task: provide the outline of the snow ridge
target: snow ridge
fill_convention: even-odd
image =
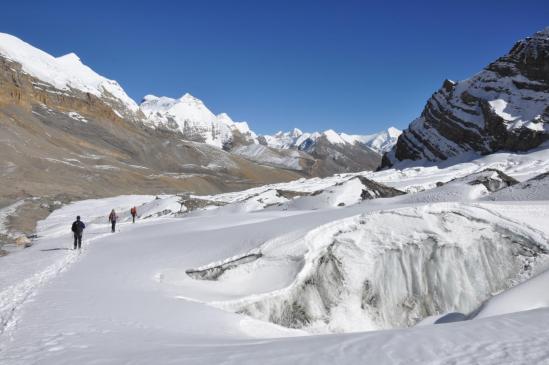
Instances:
[[[82,63],[80,59],[74,52],[57,58],[9,34],[0,33],[0,55],[21,65],[24,72],[61,90],[69,92],[73,89],[94,95],[100,98],[113,99],[121,103],[123,107],[119,112],[126,114],[125,108],[132,112],[137,112],[139,109],[136,103],[128,96],[117,82],[106,78],[98,74],[90,68]]]

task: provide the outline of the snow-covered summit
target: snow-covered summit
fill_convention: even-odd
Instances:
[[[218,121],[225,124],[234,130],[236,130],[242,134],[250,137],[256,144],[257,135],[250,128],[246,121],[236,122],[226,113],[221,113],[216,116]]]
[[[126,109],[132,112],[138,111],[138,107],[134,100],[130,98],[116,81],[108,79],[98,74],[90,68],[82,63],[80,59],[74,52],[60,57],[55,57],[29,44],[14,36],[4,33],[0,33],[0,56],[20,64],[24,72],[60,90],[68,92],[75,90],[94,95],[101,98],[116,102],[118,112],[125,113]]]
[[[374,134],[368,135],[360,135],[350,136],[356,141],[360,143],[381,154],[390,151],[397,141],[399,136],[402,134],[402,131],[394,127],[390,127],[387,129]]]
[[[153,95],[147,95],[140,104],[140,108],[147,118],[150,126],[157,127],[161,127],[180,132],[188,139],[207,143],[221,148],[226,143],[231,140],[231,129],[224,123],[220,123],[215,114],[212,113],[201,100],[186,92],[182,97],[175,99],[167,97],[157,97]]]
[[[140,109],[144,113],[148,120],[149,125],[155,127],[161,127],[180,132],[188,139],[207,143],[220,148],[233,140],[233,132],[237,131],[250,138],[251,141],[255,143],[256,135],[249,127],[247,122],[236,122],[226,113],[221,113],[216,115],[205,105],[203,101],[195,97],[189,93],[185,93],[182,97],[175,99],[167,97],[158,97],[154,95],[146,95],[140,105]]]

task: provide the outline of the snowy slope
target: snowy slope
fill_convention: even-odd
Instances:
[[[546,200],[549,198],[549,173],[544,173],[540,175],[518,184],[492,194],[486,198],[487,200],[506,201],[510,200],[521,201]]]
[[[0,56],[21,64],[23,71],[60,90],[69,92],[74,89],[85,93],[89,93],[101,98],[113,100],[121,104],[123,109],[117,111],[125,114],[128,110],[136,113],[139,109],[136,103],[128,96],[117,82],[99,75],[90,68],[82,63],[78,56],[73,53],[58,57],[54,57],[9,34],[0,33]]]
[[[238,155],[259,163],[267,165],[274,166],[296,170],[302,170],[304,169],[300,162],[307,156],[299,151],[291,150],[282,150],[275,149],[259,144],[251,144],[249,145],[237,147],[231,150],[231,152]]]
[[[297,192],[306,195],[332,187],[342,183],[355,176],[362,176],[380,183],[402,191],[414,193],[435,188],[438,184],[445,183],[474,174],[480,173],[488,169],[496,169],[522,182],[533,178],[541,173],[549,172],[549,146],[545,145],[541,148],[526,154],[500,153],[470,159],[465,162],[450,161],[448,166],[438,166],[412,167],[400,169],[391,169],[374,172],[369,172],[338,174],[325,178],[319,178],[301,179],[289,182],[266,185],[241,191],[220,194],[213,196],[203,196],[204,199],[225,203],[236,203],[270,190],[280,190]],[[487,189],[476,190],[479,194],[484,195],[488,193]],[[456,192],[458,198],[463,191],[460,187]],[[475,195],[475,199],[480,196]]]

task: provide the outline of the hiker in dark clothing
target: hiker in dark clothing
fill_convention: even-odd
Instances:
[[[113,209],[110,214],[109,216],[109,220],[111,223],[111,232],[114,233],[116,229],[116,224],[118,216],[116,214],[115,210]]]
[[[135,219],[137,214],[137,210],[135,206],[133,207],[132,207],[130,211],[132,218],[132,223],[135,223]]]
[[[71,229],[74,234],[74,249],[81,249],[82,241],[83,231],[85,228],[85,224],[80,220],[80,216],[77,216],[75,221],[72,223],[72,227]]]

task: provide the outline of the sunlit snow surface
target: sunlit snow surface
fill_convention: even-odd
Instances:
[[[549,189],[542,179],[534,184],[525,181],[548,170],[549,151],[541,150],[523,155],[498,154],[444,168],[435,166],[361,174],[368,178],[414,193],[385,199],[359,200],[363,187],[352,174],[272,185],[241,192],[201,198],[217,203],[189,213],[177,196],[127,196],[78,202],[56,211],[40,224],[34,246],[0,259],[0,364],[85,364],[89,363],[180,364],[249,364],[343,363],[400,364],[541,363],[548,361],[549,321],[546,254],[549,231]],[[463,179],[435,188],[437,184],[495,167],[524,183],[492,193]],[[83,252],[73,251],[70,224],[78,213],[86,223]],[[430,325],[445,312],[464,312],[470,320],[442,325]],[[114,207],[121,218],[118,232],[111,234],[107,216]],[[206,272],[215,268],[218,272],[207,280],[191,276],[186,271]],[[138,206],[139,221],[132,225],[128,209]],[[423,319],[423,326],[402,329]],[[382,328],[395,328],[387,331],[370,331]],[[311,335],[318,332],[335,334]]]

